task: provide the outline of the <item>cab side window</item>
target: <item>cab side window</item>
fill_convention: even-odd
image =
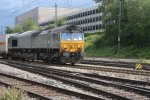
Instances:
[[[18,43],[17,42],[19,41],[15,40],[12,40],[12,47],[17,47]]]
[[[57,40],[59,40],[59,35],[57,34],[53,34],[54,41],[55,40],[59,41]]]

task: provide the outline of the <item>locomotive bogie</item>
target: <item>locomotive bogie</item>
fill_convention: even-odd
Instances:
[[[83,61],[84,53],[82,52],[65,52],[61,53],[60,59],[62,63],[72,63],[70,64],[75,63],[79,63],[82,59]]]

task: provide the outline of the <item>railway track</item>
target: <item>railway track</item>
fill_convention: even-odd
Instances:
[[[2,73],[0,73],[0,84],[1,84],[8,87],[15,87],[15,88],[24,90],[28,95],[36,98],[39,100],[54,100],[58,98],[65,97],[66,99],[64,100],[71,100],[73,95],[73,97],[75,97],[83,99],[89,98],[91,100],[106,100],[104,99],[99,97],[87,95],[88,94],[79,93],[74,91],[68,90],[61,88],[60,88],[53,86],[37,82],[25,79],[10,75]]]
[[[81,88],[87,91],[89,91],[98,95],[98,96],[102,96],[105,98],[124,100],[129,100],[135,98],[135,95],[132,95],[133,98],[130,97],[132,96],[128,94],[136,93],[136,98],[139,97],[137,98],[148,100],[146,99],[150,98],[149,93],[150,95],[150,89],[148,88],[142,87],[145,86],[150,86],[150,83],[138,81],[134,81],[128,80],[128,81],[124,79],[121,80],[117,79],[117,78],[110,81],[107,81],[109,80],[108,76],[106,79],[108,80],[105,80],[103,75],[103,80],[99,80],[102,79],[100,76],[95,77],[96,75],[95,76],[91,74],[79,73],[73,73],[69,71],[60,70],[51,68],[41,67],[41,65],[37,66],[37,65],[26,64],[22,63],[17,63],[17,66],[16,63],[12,62],[11,61],[11,65],[9,61],[9,64],[8,63],[4,63],[7,64],[18,68],[32,72],[37,73],[39,74],[47,77],[56,79],[64,82],[65,83],[70,85],[70,84],[75,86],[76,87]],[[116,89],[116,88],[118,89],[125,90],[126,92],[122,92],[120,94],[119,90],[117,93],[114,93],[106,89],[106,86],[108,87],[112,87]],[[104,90],[102,90],[97,87],[101,86],[105,88]],[[95,86],[92,86],[88,84],[95,84]],[[127,93],[126,93],[128,91],[132,91]],[[130,85],[133,84],[135,85]],[[126,85],[125,83],[126,81]],[[138,93],[138,97],[137,95]],[[119,81],[116,81],[117,80]]]
[[[122,68],[110,67],[94,66],[95,65],[82,65],[80,64],[76,66],[71,66],[71,68],[85,69],[89,70],[102,71],[108,72],[121,73],[130,74],[139,75],[150,76],[150,71],[143,70],[139,70],[127,69]]]
[[[94,60],[84,60],[83,59],[82,64],[85,64],[98,65],[106,66],[110,67],[108,66],[115,67],[126,68],[135,69],[135,67],[136,63],[132,62],[128,62],[116,61],[108,61]],[[145,70],[150,70],[150,64],[147,64],[141,63],[142,65],[142,69]]]

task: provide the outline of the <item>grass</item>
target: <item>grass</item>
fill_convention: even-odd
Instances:
[[[0,100],[23,100],[24,92],[24,91],[14,88],[6,88],[2,87],[4,88],[0,88]]]
[[[117,52],[117,46],[111,46],[103,47],[105,46],[96,47],[95,42],[96,41],[104,35],[101,33],[95,33],[97,34],[93,34],[85,35],[85,48],[86,56],[95,57],[100,57],[115,58],[132,58],[139,59],[140,62],[149,63],[150,63],[150,60],[148,60],[146,59],[150,59],[150,47],[140,48],[141,49],[137,48],[133,47],[135,46],[122,47],[120,50],[120,52]]]

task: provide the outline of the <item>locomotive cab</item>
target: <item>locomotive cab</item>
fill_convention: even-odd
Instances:
[[[73,65],[75,63],[77,63],[80,62],[83,58],[84,53],[83,55],[84,50],[83,52],[84,48],[84,33],[80,30],[76,28],[69,27],[67,31],[66,32],[62,32],[60,35],[60,50],[61,54],[60,61],[63,63],[71,63]]]

